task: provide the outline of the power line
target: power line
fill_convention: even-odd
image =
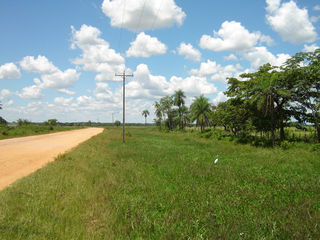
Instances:
[[[144,12],[146,1],[147,0],[145,0],[143,6],[141,13],[139,17],[138,26],[137,24],[136,31],[134,32],[138,32],[141,22],[142,17]]]
[[[125,71],[126,70],[124,70],[123,74],[115,74],[115,76],[119,76],[123,77],[123,143],[125,143],[125,78],[128,77],[133,77],[133,74],[127,74],[126,76]]]
[[[118,45],[119,53],[120,51],[122,36],[123,27],[124,19],[126,4],[126,0],[124,0],[123,7],[122,17],[121,22],[120,34],[119,39],[119,43]]]
[[[153,22],[151,26],[151,30],[153,30],[155,24],[157,19],[157,17],[159,13],[162,6],[162,3],[165,1],[160,1],[160,4],[155,16]]]

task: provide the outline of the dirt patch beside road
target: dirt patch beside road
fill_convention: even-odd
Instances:
[[[2,140],[0,140],[0,190],[8,186],[16,180],[33,172],[42,167],[49,162],[53,161],[55,157],[75,147],[82,142],[104,131],[103,128],[88,128],[86,129],[82,129],[35,136],[17,138]]]

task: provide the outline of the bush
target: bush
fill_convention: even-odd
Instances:
[[[286,150],[294,146],[294,143],[292,142],[290,142],[286,140],[284,142],[283,140],[280,144],[280,147],[284,150]]]
[[[7,123],[7,122],[4,118],[0,117],[0,125],[5,125],[6,127]]]
[[[312,151],[320,152],[320,143],[316,143],[318,144],[314,144],[311,149],[312,149]]]
[[[211,138],[211,137],[213,133],[213,132],[209,130],[210,131],[206,131],[203,133],[201,133],[201,137],[206,138]]]
[[[127,137],[131,137],[133,135],[131,133],[127,131],[125,134]]]

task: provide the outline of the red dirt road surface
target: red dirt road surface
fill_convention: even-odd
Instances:
[[[103,128],[88,128],[86,129],[82,129],[35,136],[15,138],[12,139],[0,140],[0,190],[8,186],[16,180],[33,172],[55,159],[55,157],[68,151],[75,147],[82,142],[104,131]]]

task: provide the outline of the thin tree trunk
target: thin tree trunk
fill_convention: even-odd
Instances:
[[[320,144],[320,128],[319,124],[317,120],[315,120],[315,126],[317,133],[317,139]]]
[[[281,141],[285,140],[285,136],[284,127],[283,121],[284,120],[280,119],[280,141]]]
[[[274,113],[274,108],[272,104],[271,115],[272,129],[271,128],[272,142],[273,148],[275,145],[275,128]],[[272,103],[273,105],[273,100]]]

